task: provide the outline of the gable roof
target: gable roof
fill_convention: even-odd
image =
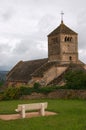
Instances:
[[[7,81],[14,81],[17,82],[15,81],[25,82],[29,82],[27,81],[31,79],[31,74],[42,65],[46,63],[48,60],[47,58],[43,59],[29,61],[21,61],[17,64],[16,64],[12,70],[7,74]]]
[[[34,77],[43,77],[44,72],[51,68],[53,66],[57,64],[59,62],[55,61],[52,61],[54,62],[47,62],[44,64],[39,68],[31,75]]]
[[[56,29],[51,32],[48,36],[51,36],[56,35],[61,33],[64,34],[73,34],[77,35],[77,33],[76,32],[72,30],[63,23],[61,23]]]

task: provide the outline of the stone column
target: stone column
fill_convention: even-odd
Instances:
[[[45,116],[45,112],[44,103],[41,103],[41,111],[40,112],[42,116]]]
[[[22,118],[25,118],[25,105],[20,106],[22,107],[22,113],[21,111]]]

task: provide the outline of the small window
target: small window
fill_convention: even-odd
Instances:
[[[67,41],[67,37],[65,37],[65,43]]]
[[[69,41],[72,42],[72,37],[69,37]]]
[[[70,55],[69,60],[72,61],[72,57]]]
[[[72,42],[72,37],[68,37],[66,36],[64,40],[66,42]]]

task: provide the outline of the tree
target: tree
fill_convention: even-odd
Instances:
[[[79,70],[77,70],[75,71],[72,70],[66,73],[64,79],[65,77],[66,86],[67,88],[74,89],[86,89],[86,72]]]

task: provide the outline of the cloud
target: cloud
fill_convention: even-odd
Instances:
[[[17,44],[16,45],[13,51],[13,53],[20,56],[20,59],[25,60],[29,60],[42,58],[47,57],[47,50],[46,46],[44,42],[43,43],[40,41],[38,41],[27,39],[28,40],[24,39],[22,40],[21,41],[21,42]]]
[[[69,0],[71,1],[67,0],[66,1],[62,0],[59,1],[55,0],[0,0],[0,62],[0,66],[2,66],[6,68],[8,67],[9,68],[15,65],[18,61],[23,60],[29,60],[47,57],[48,48],[47,35],[52,31],[60,24],[61,18],[60,13],[62,9],[64,12],[64,23],[71,28],[77,32],[78,32],[79,36],[79,41],[78,39],[79,45],[79,52],[80,58],[84,61],[86,61],[86,52],[85,54],[86,46],[86,42],[85,44],[86,38],[85,39],[86,29],[86,11],[85,7],[86,3],[86,0],[78,0]]]
[[[79,52],[79,56],[82,61],[86,62],[86,57],[85,59],[86,55],[86,9],[84,8],[83,7],[79,13],[78,12],[77,19],[77,23],[78,37],[78,46]]]
[[[13,10],[7,10],[6,12],[2,14],[2,17],[3,21],[7,21],[11,19],[13,14],[12,11]]]
[[[57,26],[57,21],[56,23],[57,19],[54,15],[48,14],[47,14],[43,16],[38,23],[38,28],[41,33],[43,32],[43,33],[47,35],[51,30]]]
[[[79,56],[80,60],[84,62],[85,64],[86,62],[86,58],[83,57],[86,57],[86,49],[79,49]]]
[[[3,8],[0,8],[0,21],[2,22],[6,22],[10,20],[11,20],[14,15],[16,11],[14,11],[14,8],[10,7],[5,7],[7,8],[3,10]]]

